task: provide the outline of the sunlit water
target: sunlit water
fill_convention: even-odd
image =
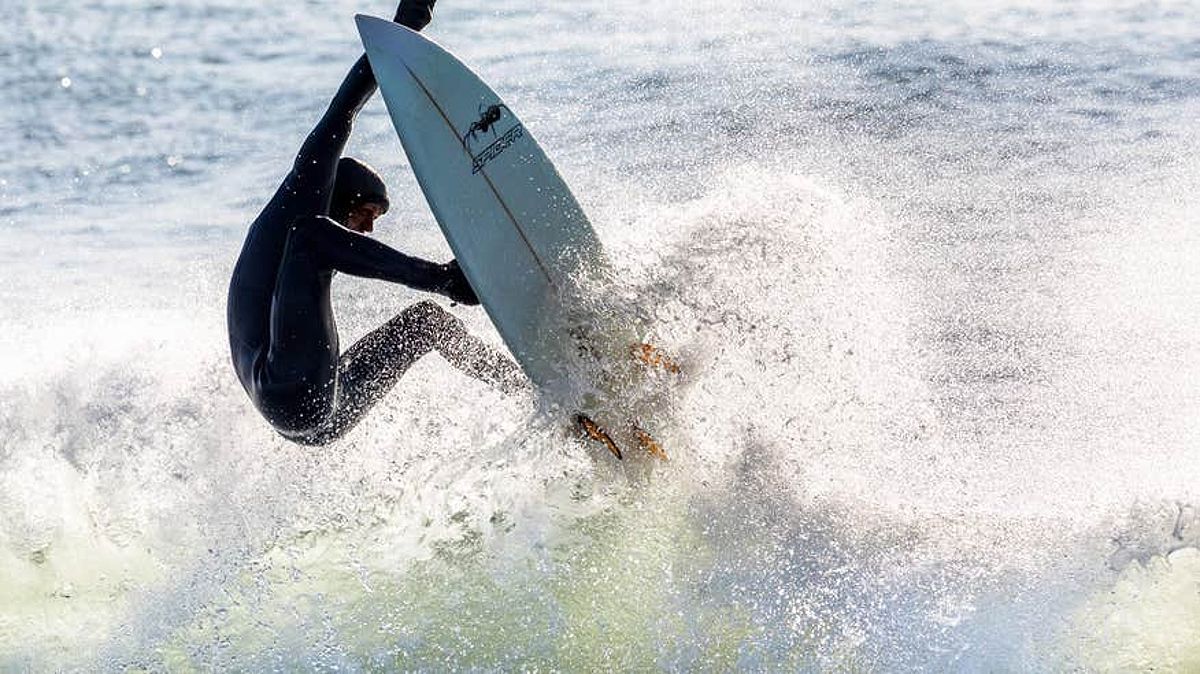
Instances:
[[[477,69],[524,119],[587,208],[623,279],[620,295],[688,369],[663,420],[672,461],[647,475],[569,437],[544,401],[505,398],[432,358],[420,363],[357,431],[326,449],[292,446],[273,434],[245,399],[227,361],[224,288],[243,234],[358,51],[351,14],[392,12],[379,3],[108,2],[9,5],[0,41],[0,321],[0,669],[635,669],[1184,671],[1200,669],[1200,330],[1197,127],[1200,116],[1200,11],[1191,3],[876,3],[660,2],[444,2],[429,33]],[[379,99],[362,114],[350,151],[382,169],[395,204],[377,236],[406,251],[439,260],[450,256],[405,164]],[[343,342],[348,343],[422,296],[406,289],[343,278],[336,288]],[[477,334],[499,343],[481,310],[457,308]]]

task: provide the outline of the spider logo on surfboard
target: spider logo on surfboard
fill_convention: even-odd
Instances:
[[[480,102],[478,110],[478,119],[472,122],[461,138],[463,146],[472,159],[472,173],[477,174],[490,162],[500,155],[525,133],[522,126],[503,102],[485,106]],[[497,129],[506,117],[512,119],[513,125],[501,133]],[[482,142],[490,139],[492,141],[480,150],[475,149]]]

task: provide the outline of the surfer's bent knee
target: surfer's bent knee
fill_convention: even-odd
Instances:
[[[459,337],[466,333],[466,327],[461,319],[434,301],[425,300],[415,305],[421,309],[421,328],[433,337],[442,338]]]
[[[408,307],[405,313],[419,321],[425,321],[436,320],[440,315],[448,313],[438,304],[431,300],[422,300]]]
[[[429,300],[423,300],[408,307],[388,323],[394,338],[398,340],[418,356],[434,351],[447,337],[456,337],[464,333],[466,329],[460,319],[449,312],[436,302]]]

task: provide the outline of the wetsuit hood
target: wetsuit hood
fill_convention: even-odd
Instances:
[[[378,174],[366,164],[352,157],[342,157],[338,163],[329,215],[336,220],[343,223],[350,210],[359,204],[370,203],[381,205],[385,213],[390,205],[385,184]]]

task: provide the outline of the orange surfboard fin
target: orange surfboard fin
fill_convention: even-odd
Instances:
[[[631,352],[640,362],[653,369],[660,369],[673,374],[677,374],[681,372],[681,367],[662,351],[652,345],[644,343],[634,344],[631,348]]]
[[[634,431],[640,446],[651,455],[665,462],[668,458],[667,454],[660,444],[648,433],[637,425],[634,425]]]
[[[600,442],[619,460],[623,460],[623,456],[621,450],[608,434],[592,420],[584,414],[581,413],[576,415],[575,420],[586,437]]]

